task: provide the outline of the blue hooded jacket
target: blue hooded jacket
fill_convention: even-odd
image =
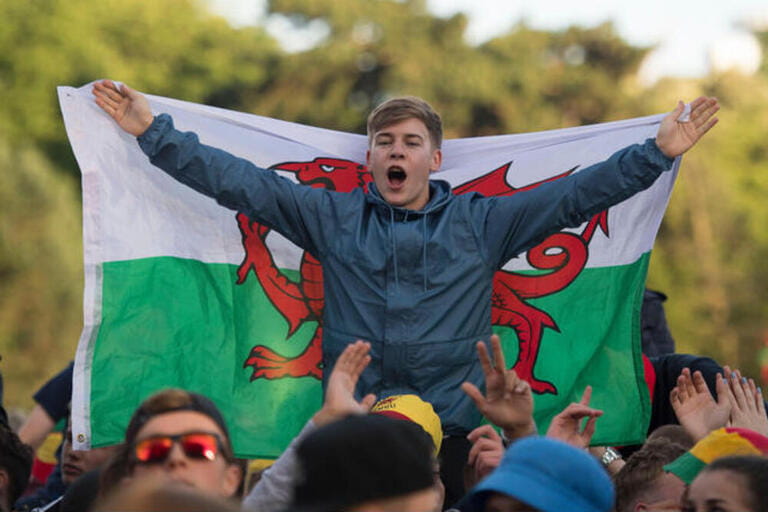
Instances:
[[[300,185],[223,151],[201,144],[194,133],[175,131],[171,117],[161,113],[138,141],[152,163],[183,183],[212,198],[225,207],[245,213],[249,218],[273,229],[312,254],[322,263],[324,284],[323,364],[326,377],[343,348],[359,338],[370,342],[372,361],[358,383],[357,394],[375,393],[379,398],[402,393],[414,393],[433,404],[447,435],[464,435],[480,423],[480,413],[459,386],[466,380],[482,386],[484,380],[474,347],[478,340],[488,340],[491,333],[491,295],[493,274],[510,259],[565,227],[577,227],[597,213],[650,186],[661,173],[671,167],[673,161],[662,154],[653,140],[621,150],[605,161],[570,176],[509,197],[485,197],[475,193],[453,195],[447,181],[430,181],[430,201],[418,212],[389,205],[371,182],[367,195],[360,188],[348,194]]]

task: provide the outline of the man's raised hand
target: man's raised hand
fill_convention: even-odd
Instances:
[[[480,412],[492,423],[502,428],[506,437],[511,439],[537,433],[533,417],[533,399],[530,385],[525,381],[519,378],[514,371],[506,368],[500,338],[494,334],[490,340],[494,358],[492,363],[485,344],[478,341],[477,348],[478,355],[485,377],[486,396],[473,384],[468,382],[462,384],[462,389],[475,403]]]
[[[677,380],[677,385],[670,391],[670,401],[679,422],[692,437],[695,441],[699,441],[712,431],[725,426],[728,421],[732,406],[728,396],[728,386],[719,373],[716,378],[716,384],[717,400],[712,396],[700,371],[691,374],[690,369],[684,368]]]
[[[585,449],[589,447],[593,435],[595,431],[596,420],[603,414],[602,410],[589,407],[592,391],[591,385],[586,387],[579,402],[575,402],[570,404],[562,411],[553,418],[546,434],[547,437],[555,438],[581,449]],[[588,418],[582,429],[581,427],[582,419]]]
[[[668,157],[673,158],[679,156],[689,149],[719,121],[714,115],[720,108],[716,98],[700,97],[690,103],[690,113],[688,121],[681,121],[680,118],[685,108],[683,102],[679,101],[677,107],[663,119],[656,136],[656,143],[660,150]]]
[[[348,345],[338,358],[328,379],[322,408],[314,415],[313,420],[318,427],[330,423],[350,414],[364,414],[368,412],[375,402],[376,398],[374,394],[368,394],[359,402],[355,400],[354,393],[356,385],[360,376],[371,360],[369,353],[371,347],[370,343],[358,340],[354,343]]]
[[[145,96],[123,84],[119,86],[110,80],[103,80],[94,83],[92,90],[97,105],[115,120],[118,125],[125,131],[137,137],[143,134],[153,121],[152,111]]]

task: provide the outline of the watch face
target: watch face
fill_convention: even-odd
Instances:
[[[602,454],[601,461],[606,466],[614,461],[621,458],[620,454],[612,448],[608,447],[603,455]]]

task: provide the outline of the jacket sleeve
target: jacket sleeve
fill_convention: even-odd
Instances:
[[[596,214],[627,199],[637,193],[650,187],[663,171],[671,169],[674,159],[667,158],[658,148],[654,139],[647,139],[643,145],[632,145],[618,151],[606,160],[586,168],[567,177],[543,184],[531,190],[508,197],[492,197],[487,200],[486,207],[481,213],[484,217],[480,223],[483,231],[479,235],[484,238],[489,263],[499,268],[510,259],[538,244],[548,236],[565,228],[579,226]]]
[[[319,212],[330,205],[332,192],[299,185],[278,175],[273,171],[260,168],[247,160],[233,156],[225,151],[202,144],[195,133],[178,131],[174,127],[172,117],[161,113],[138,139],[139,146],[153,164],[180,182],[203,194],[212,198],[224,207],[245,213],[251,219],[278,231],[293,242],[317,256],[322,252],[322,229]]]
[[[299,434],[291,442],[285,450],[271,466],[264,471],[260,480],[243,500],[243,510],[247,512],[270,512],[278,510],[287,510],[293,499],[293,491],[299,471],[298,462],[296,451],[298,445],[303,439],[317,428],[313,421],[309,420]]]

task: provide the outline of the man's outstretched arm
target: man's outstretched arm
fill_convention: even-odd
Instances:
[[[324,253],[324,243],[334,237],[327,232],[334,229],[335,224],[324,222],[318,212],[346,215],[333,209],[349,207],[349,202],[331,201],[327,190],[301,186],[220,149],[202,144],[195,133],[178,131],[174,127],[172,118],[168,114],[153,115],[147,99],[144,95],[124,85],[118,85],[107,79],[94,84],[92,91],[98,106],[106,113],[126,132],[136,136],[140,147],[154,165],[185,185],[215,200],[224,207],[245,213],[251,220],[262,223],[279,232],[296,244],[321,258]]]
[[[631,145],[616,152],[607,159],[564,178],[548,182],[530,190],[508,197],[489,198],[479,210],[491,265],[499,267],[515,256],[531,248],[553,233],[569,227],[577,227],[594,215],[615,205],[650,187],[662,173],[673,167],[674,159],[695,145],[718,121],[714,115],[720,109],[716,99],[699,97],[691,103],[690,115],[687,120],[681,120],[685,106],[681,103],[662,120],[655,139],[647,139],[644,144]]]

